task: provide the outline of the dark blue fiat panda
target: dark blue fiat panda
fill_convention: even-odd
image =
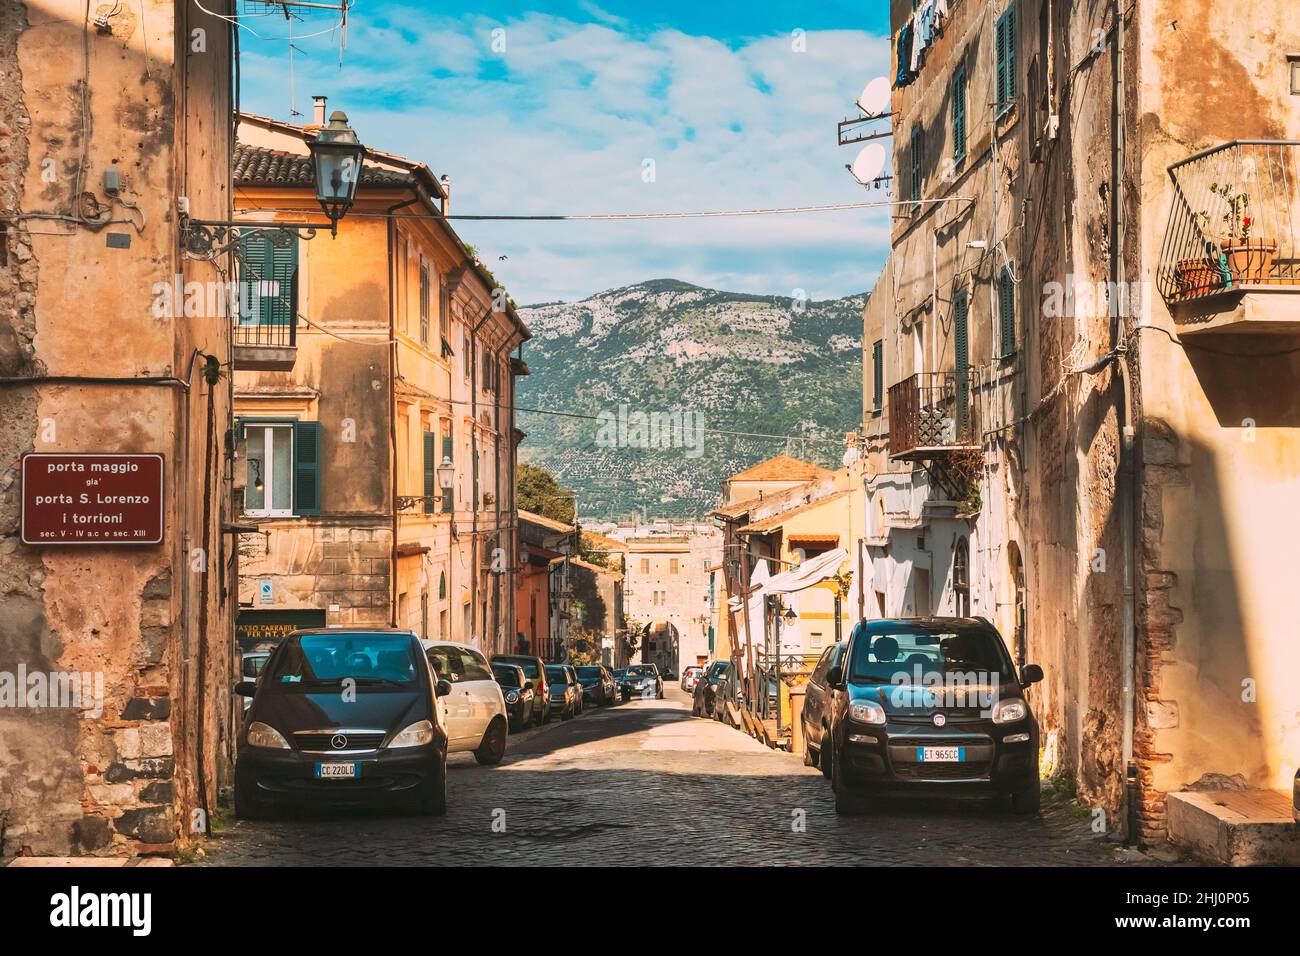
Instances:
[[[836,809],[841,814],[864,813],[874,795],[920,793],[943,796],[1005,796],[1016,813],[1033,814],[1039,810],[1039,730],[1024,691],[1044,676],[1037,664],[1016,668],[997,629],[981,618],[926,618],[862,621],[853,631],[840,665],[831,668],[825,679],[829,694],[827,728],[819,758],[833,785]]]

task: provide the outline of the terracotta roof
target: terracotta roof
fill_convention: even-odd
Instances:
[[[741,472],[730,476],[726,481],[791,481],[806,482],[830,476],[832,471],[815,464],[785,455],[778,455]]]
[[[582,539],[588,544],[588,549],[593,551],[616,552],[626,551],[627,547],[626,543],[594,532],[582,531]]]
[[[741,501],[721,506],[714,510],[713,514],[726,518],[736,518],[742,516],[765,500],[760,496],[756,496]]]
[[[781,528],[785,521],[794,516],[814,510],[824,505],[842,498],[851,493],[847,489],[796,507],[783,511],[740,528],[741,532],[765,533]]]
[[[570,564],[590,571],[597,574],[610,576],[618,580],[622,580],[623,576],[620,572],[596,565],[578,558],[570,558]]]
[[[535,524],[558,532],[571,533],[575,530],[573,525],[565,523],[518,508],[517,513],[519,520]]]
[[[314,188],[314,173],[310,157],[283,151],[237,143],[233,155],[234,180],[237,185],[288,185]],[[363,162],[360,186],[391,186],[402,187],[416,184],[413,174],[380,168]]]

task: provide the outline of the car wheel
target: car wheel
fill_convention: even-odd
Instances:
[[[1019,791],[1012,792],[1010,796],[1010,803],[1013,812],[1018,815],[1035,815],[1039,813],[1041,804],[1041,791],[1039,783],[1035,781],[1032,785]]]
[[[823,745],[818,748],[818,761],[824,777],[829,780],[831,779],[830,752],[825,744],[829,737],[829,731],[823,727],[822,737]]]
[[[839,761],[831,750],[831,775],[835,806],[835,810],[838,815],[851,816],[866,814],[870,808],[870,803],[867,797],[850,789],[839,766]]]
[[[565,721],[573,719],[576,715],[575,709],[571,706],[564,709],[561,714],[561,719]]]
[[[818,757],[815,750],[805,744],[803,764],[808,767],[816,767],[818,764]]]
[[[271,813],[270,803],[257,795],[255,785],[251,785],[237,777],[234,792],[234,810],[237,818],[245,820],[258,820],[270,818]]]
[[[506,728],[505,721],[499,716],[492,720],[479,746],[474,752],[475,758],[480,765],[494,765],[499,763],[503,758],[506,748]]]
[[[445,815],[447,807],[447,796],[446,789],[447,777],[446,754],[440,757],[438,772],[425,791],[421,793],[419,801],[419,812],[425,815],[438,816]]]

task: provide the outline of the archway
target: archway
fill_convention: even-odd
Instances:
[[[641,663],[654,663],[664,676],[675,676],[679,671],[679,662],[680,638],[678,630],[674,624],[665,620],[658,620],[646,625],[642,635],[641,650]]]

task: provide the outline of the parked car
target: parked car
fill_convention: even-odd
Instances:
[[[602,665],[584,665],[576,668],[584,699],[584,704],[588,701],[599,706],[608,706],[617,702],[619,698],[618,688],[611,673]]]
[[[491,662],[516,665],[522,668],[528,681],[533,684],[534,697],[533,701],[534,707],[533,722],[539,725],[546,723],[552,715],[551,698],[548,686],[546,666],[541,658],[527,655],[494,655]]]
[[[823,765],[828,759],[837,813],[865,813],[873,796],[888,793],[933,793],[951,796],[1006,796],[1017,814],[1036,814],[1040,799],[1038,767],[1039,727],[1023,692],[1044,676],[1041,668],[1029,663],[1017,670],[997,629],[981,618],[930,618],[860,621],[851,636],[841,665],[828,668],[824,680],[829,692],[827,732],[822,736],[818,756]],[[937,680],[940,694],[928,685]],[[960,685],[962,692],[942,688]]]
[[[366,803],[399,799],[414,800],[422,812],[441,816],[446,810],[446,765],[449,737],[439,700],[451,692],[451,684],[435,677],[413,632],[394,629],[316,629],[291,632],[274,650],[256,682],[243,679],[234,692],[253,701],[238,736],[234,794],[237,816],[258,819],[284,803]]]
[[[259,642],[241,654],[241,679],[255,682],[275,647],[275,642]],[[246,714],[252,702],[251,696],[243,698],[243,710]]]
[[[686,692],[693,694],[695,686],[703,673],[704,669],[703,665],[690,665],[683,670],[680,683],[681,689]]]
[[[1293,784],[1293,817],[1296,823],[1300,825],[1300,769],[1298,769]]]
[[[512,664],[494,662],[490,665],[492,672],[503,693],[511,732],[519,732],[532,726],[535,712],[534,701],[535,695],[532,684],[527,678],[522,667]]]
[[[572,668],[566,665],[544,665],[549,690],[551,713],[558,713],[562,720],[570,720],[578,714],[577,709],[581,694],[577,680],[570,675]]]
[[[727,691],[734,690],[735,665],[730,659],[713,661],[700,676],[693,691],[692,715],[702,717],[716,717],[720,701],[726,700]]]
[[[583,688],[578,676],[576,668],[570,664],[562,664],[568,675],[569,679],[575,690],[575,716],[583,713],[585,709],[585,696],[583,692]]]
[[[626,667],[620,669],[616,669],[612,672],[616,683],[621,701],[626,702],[633,696],[633,683],[639,681],[639,678],[633,678]]]
[[[842,640],[825,649],[813,670],[806,685],[802,715],[801,719],[805,744],[804,764],[808,766],[819,766],[819,754],[829,721],[829,688],[826,682],[826,675],[832,667],[842,667],[844,655],[848,645],[848,640]],[[822,766],[823,773],[829,777],[829,761]]]
[[[503,693],[485,656],[471,645],[441,641],[426,641],[421,643],[437,677],[448,680],[453,691],[440,699],[446,719],[449,738],[449,752],[472,752],[479,764],[488,765],[498,764],[505,754],[508,729],[508,716]]]
[[[627,669],[632,689],[632,696],[639,696],[645,699],[655,698],[660,699],[664,698],[663,683],[656,664],[647,664],[631,665]]]

